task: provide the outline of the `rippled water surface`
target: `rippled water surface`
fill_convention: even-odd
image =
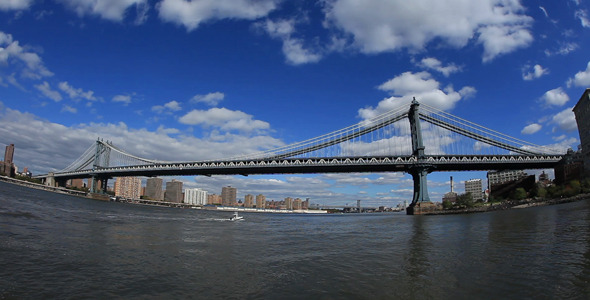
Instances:
[[[403,214],[322,215],[244,214],[245,221],[229,222],[230,213],[142,206],[90,200],[29,189],[0,182],[0,299],[80,298],[225,299],[546,299],[590,299],[590,201],[543,207],[480,214],[445,216],[407,216]]]

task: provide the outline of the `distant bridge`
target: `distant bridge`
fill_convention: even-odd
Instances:
[[[414,206],[421,202],[429,202],[426,180],[427,174],[434,171],[460,171],[553,168],[563,157],[564,153],[511,137],[460,118],[432,107],[414,101],[409,106],[399,107],[369,120],[308,140],[265,151],[227,159],[175,162],[151,160],[132,155],[108,142],[99,139],[69,166],[58,172],[36,176],[45,180],[47,185],[63,185],[67,180],[77,178],[92,178],[91,189],[96,190],[96,181],[101,180],[104,188],[109,178],[126,176],[221,175],[280,174],[316,173],[389,172],[406,172],[412,175],[414,180],[414,195],[408,213],[412,213]]]

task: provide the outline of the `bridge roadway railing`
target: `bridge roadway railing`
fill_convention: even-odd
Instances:
[[[65,172],[53,174],[57,178],[82,178],[94,175],[115,177],[120,176],[147,176],[196,175],[231,175],[309,173],[337,173],[360,172],[382,172],[391,171],[406,172],[413,166],[417,164],[427,164],[433,167],[433,171],[497,170],[502,169],[529,169],[552,168],[562,159],[562,155],[430,155],[421,160],[414,156],[335,157],[321,158],[260,159],[246,160],[216,161],[165,163],[149,165],[123,166]]]

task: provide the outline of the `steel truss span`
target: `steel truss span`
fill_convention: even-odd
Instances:
[[[241,174],[239,175],[285,173],[412,172],[419,168],[426,172],[439,171],[451,171],[552,168],[562,159],[563,153],[508,136],[429,106],[414,101],[410,107],[402,106],[368,120],[315,138],[273,149],[243,156],[217,160],[178,162],[170,162],[141,158],[116,147],[111,143],[99,139],[68,167],[58,172],[35,177],[46,178],[50,176],[61,179],[97,177],[107,178],[119,176],[214,175]],[[490,154],[453,152],[447,149],[455,149],[453,143],[463,143],[463,149],[483,145],[494,148],[497,153]],[[421,135],[416,135],[416,129],[410,129],[409,115],[416,116],[423,122],[431,125],[425,130],[422,126]],[[428,136],[430,140],[423,142],[411,141],[419,136]],[[412,148],[422,144],[420,149]]]
[[[162,163],[150,165],[142,165],[100,168],[93,170],[83,170],[58,173],[55,177],[70,178],[84,178],[94,175],[118,176],[197,175],[245,175],[285,173],[289,174],[304,173],[330,173],[337,172],[341,173],[364,172],[408,172],[415,164],[426,164],[432,167],[433,171],[475,171],[479,170],[551,168],[563,158],[558,155],[548,155],[530,156],[526,155],[482,156],[463,156],[442,155],[438,156],[428,156],[422,161],[413,156],[383,157],[340,157],[296,159],[272,159],[225,161]]]

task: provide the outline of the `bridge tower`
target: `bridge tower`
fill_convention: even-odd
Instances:
[[[92,170],[95,171],[100,168],[109,166],[110,154],[110,148],[104,144],[104,142],[97,138],[96,144],[96,148]],[[100,188],[104,194],[107,191],[108,177],[100,177],[95,174],[93,174],[90,181],[90,189],[91,193],[96,193],[100,192],[99,190]],[[100,180],[100,185],[98,184]]]
[[[414,183],[414,188],[413,199],[406,211],[408,215],[420,214],[423,206],[431,206],[432,204],[428,195],[427,182],[427,174],[431,172],[434,167],[426,162],[425,152],[424,154],[425,147],[423,143],[421,131],[419,112],[419,104],[414,97],[411,104],[408,116],[410,124],[413,155],[417,160],[416,164],[410,168],[409,173],[412,175]]]

